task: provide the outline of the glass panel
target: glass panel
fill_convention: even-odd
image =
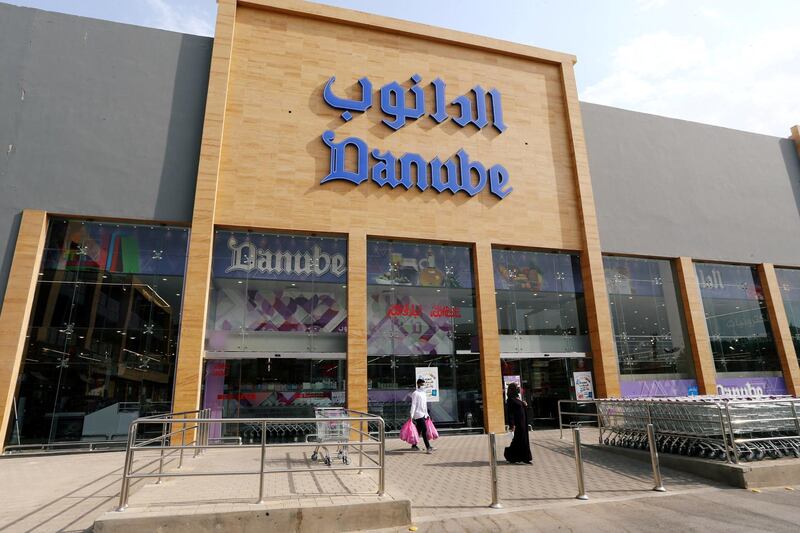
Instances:
[[[493,255],[498,318],[502,353],[546,354],[572,352],[589,353],[588,324],[586,319],[584,297],[578,256],[573,254],[494,249]]]
[[[397,429],[408,419],[410,406],[408,396],[415,387],[417,367],[435,367],[439,369],[440,396],[428,404],[431,415],[438,425],[461,427],[482,426],[482,402],[471,254],[469,247],[376,240],[370,240],[367,245],[368,277],[368,365],[369,411],[385,417],[388,427]]]
[[[795,350],[798,357],[800,360],[800,269],[793,269],[777,268],[775,269],[790,329]]]
[[[50,221],[39,281],[37,285],[20,382],[8,444],[20,444],[63,441],[120,440],[125,438],[130,421],[139,417],[170,410],[183,281],[188,241],[188,229],[175,227],[93,222],[55,218]]]
[[[706,263],[697,263],[696,267],[717,375],[732,377],[780,375],[780,365],[770,326],[765,302],[755,267]]]
[[[646,259],[604,256],[603,260],[620,371],[623,380],[670,379],[692,378],[693,374],[693,363],[686,339],[685,330],[672,263],[667,260]]]

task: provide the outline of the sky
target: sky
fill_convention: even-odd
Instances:
[[[580,99],[584,101],[787,138],[791,126],[800,123],[800,49],[797,29],[800,19],[800,0],[432,0],[317,0],[323,3],[575,54],[579,60],[575,67]],[[213,36],[217,0],[0,0],[13,4],[193,34]]]

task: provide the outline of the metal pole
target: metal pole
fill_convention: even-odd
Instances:
[[[379,420],[379,457],[380,467],[379,472],[378,495],[383,496],[385,492],[385,422],[382,417]]]
[[[159,474],[163,474],[164,455],[164,451],[165,441],[167,430],[167,425],[165,422],[162,426],[162,435],[160,441],[161,449],[160,453],[159,470]],[[158,477],[156,484],[162,483],[161,477]]]
[[[657,452],[654,427],[652,423],[647,423],[647,429],[648,441],[655,484],[653,488],[654,491],[665,492],[666,490],[663,485],[662,480],[658,455],[658,450]]]
[[[561,406],[562,400],[558,400],[557,404],[558,418],[559,423],[560,439],[563,439],[563,426],[561,410]]]
[[[575,499],[584,500],[588,500],[589,498],[585,491],[583,463],[581,448],[580,426],[572,428],[573,433],[574,451],[576,466],[576,470],[578,489],[578,494]]]
[[[179,454],[179,461],[178,468],[179,470],[182,466],[184,452],[185,440],[186,422],[182,422],[181,441],[181,446]]]
[[[735,440],[735,436],[731,420],[729,407],[729,403],[727,401],[725,404],[726,415],[728,423],[728,429],[730,434],[731,444],[733,451],[733,463],[738,465],[738,449]]]
[[[364,450],[363,445],[364,431],[364,427],[365,423],[363,420],[359,422],[359,438],[360,442],[359,451],[359,467],[363,466],[363,456]],[[367,420],[366,424],[367,428],[367,433],[369,430],[369,423]],[[361,474],[363,470],[359,470],[358,473]]]
[[[489,450],[491,479],[491,493],[492,501],[489,507],[495,509],[502,509],[503,505],[499,502],[498,489],[497,464],[496,455],[496,436],[493,432],[489,434]]]
[[[261,456],[260,460],[259,483],[259,498],[257,503],[261,504],[264,503],[264,472],[265,468],[266,446],[266,422],[262,422],[261,427]]]
[[[123,471],[122,486],[120,492],[119,504],[117,509],[118,513],[124,511],[128,504],[130,480],[129,476],[133,460],[133,450],[135,443],[135,437],[137,430],[137,425],[135,421],[129,428],[128,439],[126,449],[126,453]]]
[[[725,428],[724,419],[721,406],[718,403],[717,405],[719,416],[721,429],[721,433],[722,441],[725,447],[726,460],[727,464],[732,462],[731,455],[731,448],[728,444],[727,439]]]

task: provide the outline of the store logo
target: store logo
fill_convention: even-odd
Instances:
[[[724,289],[724,285],[721,273],[718,269],[712,269],[710,275],[706,274],[702,268],[698,268],[699,282],[702,287],[710,289]]]
[[[427,162],[419,153],[407,153],[398,157],[389,151],[371,150],[361,138],[349,137],[337,143],[333,131],[327,130],[322,135],[322,140],[330,149],[330,173],[322,179],[321,183],[337,180],[343,180],[359,185],[371,178],[378,186],[403,187],[407,190],[415,186],[424,191],[430,187],[440,193],[447,191],[453,194],[463,192],[473,197],[488,186],[491,193],[501,199],[513,191],[508,172],[502,165],[496,164],[488,168],[479,161],[471,161],[468,153],[463,149],[458,150],[454,156],[443,162],[438,156]],[[505,130],[500,93],[497,89],[485,90],[479,85],[450,102],[459,108],[458,116],[450,117],[446,110],[445,82],[438,78],[431,82],[434,94],[433,111],[429,116],[439,124],[450,118],[462,128],[471,125],[480,130],[490,125],[502,134]],[[421,118],[426,114],[425,95],[419,84],[422,78],[417,74],[410,77],[413,84],[408,90],[395,81],[385,85],[379,90],[381,110],[392,119],[383,119],[383,124],[396,131],[406,125],[407,121]],[[359,99],[342,98],[333,94],[332,86],[336,78],[331,76],[323,91],[323,99],[330,106],[344,111],[341,115],[344,121],[351,121],[354,112],[364,113],[373,105],[372,83],[365,77],[360,79],[361,95]],[[347,168],[346,158],[348,146],[355,155],[355,165]],[[370,167],[370,155],[375,163]],[[491,123],[488,115],[491,107]]]
[[[397,304],[389,306],[387,310],[386,317],[418,317],[422,316],[423,312],[422,306],[411,304]],[[459,308],[454,306],[450,306],[434,305],[428,315],[432,318],[461,318],[462,316]]]
[[[343,276],[347,270],[345,257],[340,253],[330,254],[322,251],[318,245],[313,245],[310,251],[300,252],[276,251],[258,248],[248,240],[239,243],[235,237],[231,236],[227,244],[231,254],[231,265],[225,269],[225,273],[236,272],[243,272],[248,273],[254,270],[266,274],[291,274],[299,276],[322,276],[329,272],[337,277]]]
[[[717,394],[723,396],[762,396],[765,394],[763,388],[759,386],[753,386],[750,382],[746,382],[742,387],[728,387],[718,384],[717,387]]]

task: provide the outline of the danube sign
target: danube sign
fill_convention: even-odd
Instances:
[[[358,185],[371,178],[378,186],[403,187],[408,190],[415,186],[424,191],[430,187],[440,193],[448,191],[454,194],[462,191],[473,197],[488,185],[491,193],[502,199],[512,191],[508,172],[502,165],[496,164],[487,169],[481,162],[471,161],[468,153],[463,148],[444,163],[438,156],[427,162],[419,153],[407,153],[398,157],[389,151],[371,150],[361,138],[349,137],[337,143],[333,131],[327,130],[322,135],[322,140],[330,149],[330,173],[322,179],[321,183],[337,180],[344,180]],[[461,127],[472,125],[480,130],[490,125],[500,133],[505,131],[500,93],[497,89],[485,90],[477,85],[467,93],[454,99],[451,104],[459,107],[458,116],[452,116],[452,121]],[[379,90],[381,110],[391,118],[382,120],[390,129],[399,130],[409,121],[421,118],[426,114],[425,95],[419,84],[422,78],[416,74],[411,77],[413,84],[408,90],[395,81],[385,85]],[[324,87],[323,96],[326,103],[336,109],[343,110],[341,115],[344,121],[351,121],[355,112],[364,113],[373,105],[372,83],[365,77],[358,80],[361,90],[361,99],[349,99],[336,96],[331,89],[336,77],[331,77]],[[438,124],[450,118],[446,111],[445,82],[438,78],[431,82],[434,96],[433,107],[430,117]],[[355,169],[347,169],[345,159],[348,146],[355,150]],[[406,105],[409,90],[413,106]],[[375,162],[370,170],[369,161],[370,155]]]

